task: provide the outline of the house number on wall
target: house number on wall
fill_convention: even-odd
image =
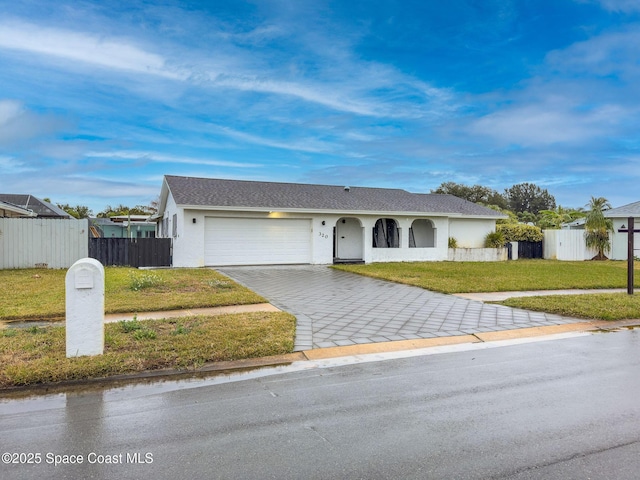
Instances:
[[[325,233],[321,232],[319,232],[319,236],[323,238],[328,239],[329,237],[329,235]]]

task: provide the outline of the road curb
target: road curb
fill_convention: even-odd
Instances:
[[[69,381],[52,384],[45,384],[11,388],[0,390],[0,398],[17,398],[27,396],[60,393],[76,390],[103,388],[114,388],[134,383],[207,377],[216,374],[230,374],[265,367],[273,367],[289,365],[295,362],[303,362],[353,356],[402,351],[465,344],[497,342],[501,341],[555,335],[564,333],[581,332],[613,331],[623,328],[633,328],[640,327],[640,319],[629,319],[614,322],[602,321],[590,321],[568,324],[516,329],[496,332],[486,332],[467,335],[364,344],[316,349],[273,356],[211,363],[194,370],[176,369],[165,369],[99,378]]]

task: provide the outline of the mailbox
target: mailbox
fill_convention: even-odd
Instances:
[[[102,355],[104,350],[104,268],[101,263],[92,258],[83,258],[74,263],[68,271],[65,278],[66,316],[66,357],[74,357],[89,355]]]

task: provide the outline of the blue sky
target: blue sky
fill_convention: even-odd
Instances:
[[[592,195],[607,197],[615,207],[640,200],[640,3],[636,0],[401,0],[181,1],[99,1],[0,0],[0,193],[28,193],[60,203],[89,205],[96,213],[109,204],[148,204],[158,195],[164,174],[275,181],[400,188],[425,193],[447,181],[488,186],[500,191],[516,183],[531,182],[549,190],[563,207],[583,207]]]

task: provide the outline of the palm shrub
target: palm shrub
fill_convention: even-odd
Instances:
[[[611,251],[611,242],[609,233],[613,231],[613,223],[611,219],[604,217],[603,211],[612,207],[605,197],[592,197],[588,205],[589,209],[585,219],[585,241],[587,247],[597,250],[597,254],[592,260],[603,260],[607,259],[605,252]]]
[[[486,248],[499,248],[504,246],[505,242],[505,235],[500,231],[495,231],[487,234],[485,238],[485,242],[484,244]]]

